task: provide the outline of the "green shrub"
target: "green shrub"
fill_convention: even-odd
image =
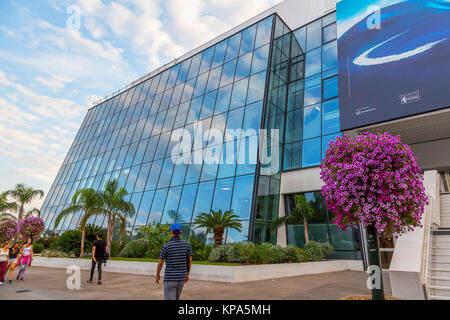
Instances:
[[[301,248],[296,248],[297,251],[299,255],[299,262],[306,262],[310,261],[309,258],[309,256],[305,250]]]
[[[228,244],[219,246],[213,248],[209,256],[208,260],[212,262],[239,262],[237,254],[237,251],[235,246],[231,244]]]
[[[78,257],[80,253],[81,239],[81,232],[77,230],[70,230],[65,232],[60,236],[56,238],[56,248],[66,253],[74,253]],[[92,248],[92,243],[85,240],[85,249],[84,247],[85,252],[90,252]]]
[[[148,249],[146,253],[146,257],[150,258],[155,259],[159,258],[161,250],[166,243],[170,241],[171,238],[170,225],[166,224],[160,224],[155,222],[151,225],[148,225],[140,228],[139,232],[143,234],[143,239],[148,242]]]
[[[121,255],[121,253],[125,247],[129,242],[128,241],[120,240],[112,240],[111,243],[111,251],[110,253],[111,257],[117,257]]]
[[[41,256],[44,257],[59,257],[70,258],[74,258],[77,256],[73,253],[68,253],[58,250],[48,249],[46,249],[42,251]]]
[[[245,242],[241,243],[235,243],[230,245],[235,247],[237,257],[237,261],[244,264],[254,264],[259,263],[261,259],[259,258],[260,253],[255,244],[251,242]]]
[[[192,231],[189,237],[189,242],[191,246],[193,254],[193,261],[207,261],[209,256],[211,252],[214,247],[213,245],[205,245],[206,239],[206,234],[202,233],[196,234]]]
[[[273,264],[280,263],[281,257],[281,247],[273,245],[274,244],[269,243],[265,243],[257,247],[258,255],[258,263],[269,264]]]
[[[42,252],[45,248],[43,243],[41,242],[35,242],[37,243],[33,243],[33,253],[38,254]]]
[[[313,241],[309,241],[305,246],[305,250],[308,256],[310,261],[322,261],[326,258],[328,259],[334,252],[334,250],[330,243],[321,243]]]
[[[149,245],[148,241],[144,240],[135,240],[137,241],[132,241],[127,244],[122,251],[121,254],[122,257],[131,258],[141,258],[145,257],[146,254],[149,249]]]
[[[300,254],[295,246],[289,245],[286,247],[281,247],[281,252],[280,263],[297,263],[301,261],[301,259]]]

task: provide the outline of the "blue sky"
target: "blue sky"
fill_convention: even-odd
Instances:
[[[8,189],[20,182],[48,191],[86,113],[95,101],[119,89],[136,79],[280,2],[281,0],[120,0],[113,1],[97,0],[18,0],[14,1],[2,0],[0,6],[0,191]],[[32,205],[40,206],[41,200]]]

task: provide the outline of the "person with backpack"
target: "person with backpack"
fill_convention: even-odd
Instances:
[[[86,282],[91,283],[93,282],[93,278],[96,265],[97,265],[98,273],[98,285],[102,285],[102,265],[105,261],[105,254],[107,251],[107,246],[106,242],[102,239],[102,235],[98,233],[97,238],[98,239],[94,241],[92,249],[92,261],[90,275],[90,279]]]

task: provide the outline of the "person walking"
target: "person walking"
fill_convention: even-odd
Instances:
[[[102,235],[98,233],[97,238],[98,239],[94,241],[92,249],[92,261],[90,275],[90,279],[86,282],[91,283],[93,282],[93,278],[96,265],[97,265],[98,273],[98,285],[101,285],[102,281],[102,263],[104,262],[106,249],[107,249],[107,245],[105,241],[102,239]]]
[[[18,260],[17,257],[18,256],[20,252],[19,247],[19,243],[17,242],[15,242],[11,248],[9,250],[9,260],[8,265],[6,269],[5,276],[9,269],[9,284],[13,283],[12,282],[13,277],[16,265]]]
[[[30,267],[33,259],[33,247],[32,240],[28,239],[20,251],[21,255],[19,259],[18,264],[20,268],[19,273],[16,278],[16,280],[24,280],[24,275],[26,270],[29,265]]]
[[[192,263],[192,249],[189,243],[181,239],[180,236],[182,231],[182,227],[179,223],[175,223],[170,226],[171,234],[171,241],[165,244],[160,254],[155,281],[159,284],[160,282],[160,272],[165,262],[166,264],[164,278],[164,300],[179,300],[185,283],[189,282],[189,275]]]
[[[9,243],[7,240],[0,249],[0,286],[3,285],[4,279],[4,274],[6,273],[6,269],[8,264],[9,256]]]

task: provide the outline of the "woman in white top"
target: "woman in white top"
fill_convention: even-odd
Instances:
[[[27,268],[31,264],[33,257],[33,249],[32,240],[28,239],[21,249],[21,256],[18,263],[20,270],[18,276],[15,278],[18,280],[24,280],[23,277],[25,272]]]
[[[5,274],[8,263],[9,257],[9,243],[7,240],[0,249],[0,285],[3,285],[4,279],[4,274]]]

